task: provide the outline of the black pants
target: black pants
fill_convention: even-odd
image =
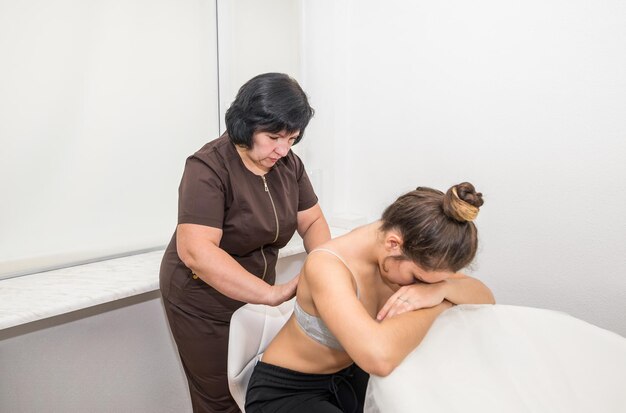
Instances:
[[[334,374],[307,374],[261,362],[257,362],[248,386],[245,409],[247,413],[289,413],[293,412],[304,413],[337,413],[341,412],[354,413],[362,413],[366,389],[369,375],[354,364]]]

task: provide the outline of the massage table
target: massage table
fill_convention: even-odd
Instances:
[[[459,305],[448,310],[439,316],[420,345],[387,377],[371,376],[367,391],[364,413],[407,413],[411,412],[446,413],[462,412],[553,413],[626,413],[626,339],[618,335],[563,313],[544,309],[506,305]],[[276,307],[247,304],[235,312],[231,321],[228,361],[228,376],[231,392],[243,412],[246,389],[253,367],[269,343],[289,317],[293,309],[293,299]]]

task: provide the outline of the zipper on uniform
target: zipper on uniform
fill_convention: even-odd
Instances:
[[[273,210],[276,222],[276,233],[275,238],[272,243],[276,242],[278,240],[279,234],[279,222],[278,218],[277,213],[273,199],[269,190],[265,176],[262,176],[263,181],[265,189],[265,190],[268,194]]]
[[[276,232],[275,239],[271,242],[273,243],[277,241],[279,236],[279,222],[275,205],[273,199],[269,190],[265,176],[261,176],[264,186],[265,191],[267,192],[272,206],[276,222]],[[264,246],[261,246],[261,253],[263,257],[264,261],[264,270],[263,274],[262,279],[264,279],[266,274],[267,268],[267,261],[263,250]]]

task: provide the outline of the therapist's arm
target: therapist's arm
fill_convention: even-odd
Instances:
[[[278,305],[294,296],[298,279],[297,277],[284,284],[272,286],[246,270],[226,252],[219,247],[222,235],[221,229],[195,224],[178,224],[176,238],[178,255],[185,265],[193,271],[198,277],[221,293],[233,299],[249,303],[259,304]]]
[[[297,215],[297,230],[299,235],[303,238],[305,249],[308,253],[309,252],[331,239],[329,227],[318,202],[317,204],[307,210],[299,211]]]

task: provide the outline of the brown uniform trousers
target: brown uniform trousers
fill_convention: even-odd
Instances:
[[[240,411],[229,391],[227,380],[227,359],[230,321],[217,320],[210,314],[192,314],[164,299],[164,305],[172,334],[177,344],[183,368],[187,377],[191,400],[194,413],[232,413]]]

